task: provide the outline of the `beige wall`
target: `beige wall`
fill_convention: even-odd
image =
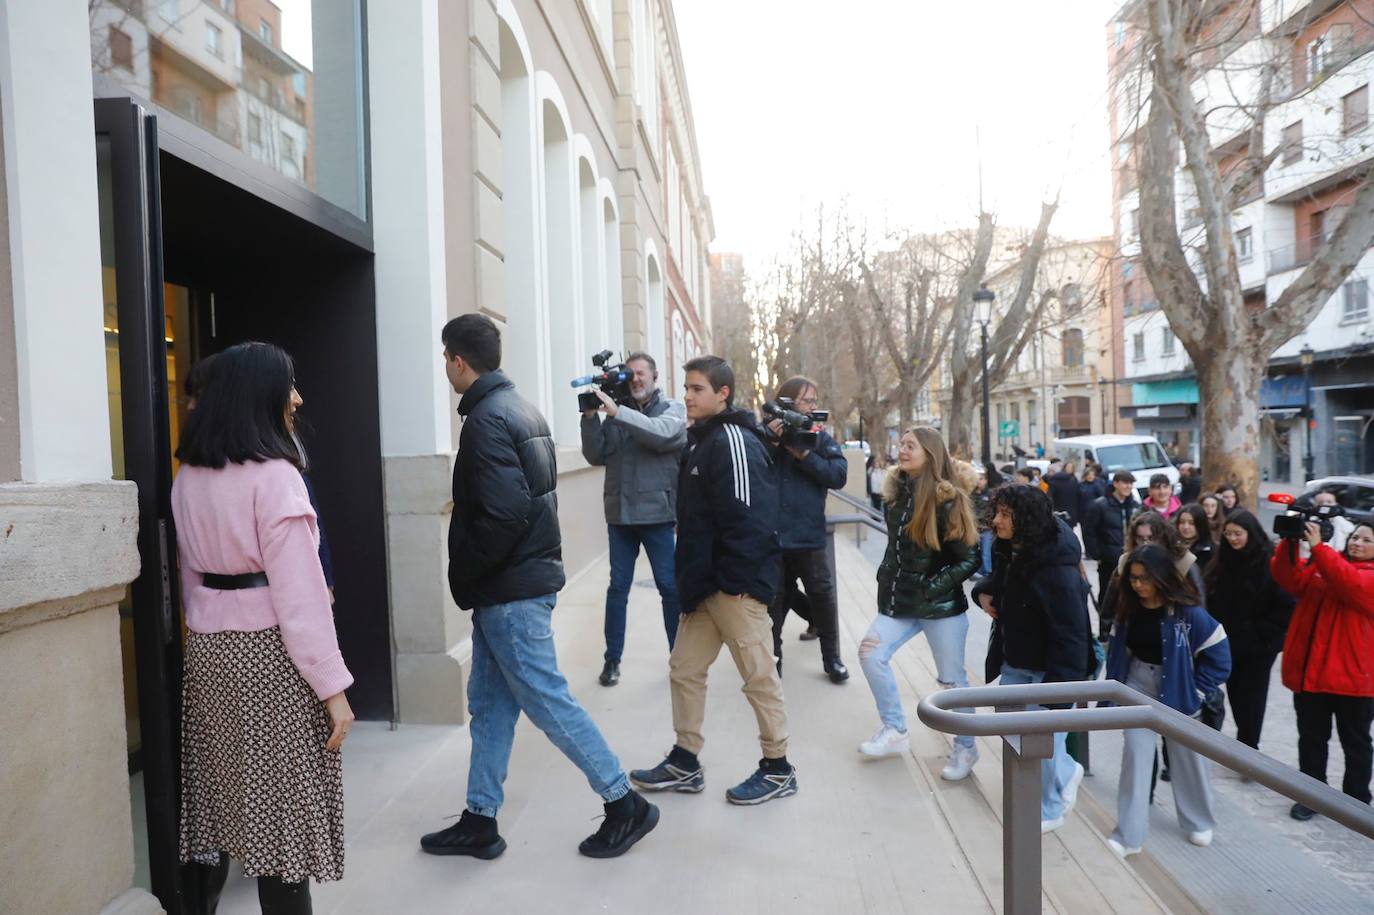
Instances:
[[[136,490],[132,483],[112,482],[84,484],[0,484],[0,567],[5,576],[0,603],[0,824],[0,912],[93,913],[117,901],[124,911],[158,911],[152,896],[129,889],[134,867],[117,601],[138,571]]]
[[[17,360],[12,279],[11,273],[8,207],[4,170],[0,168],[0,482],[16,481],[21,476],[20,457]],[[3,127],[0,127],[0,162],[4,161]]]

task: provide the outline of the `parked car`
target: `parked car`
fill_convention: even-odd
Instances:
[[[1134,475],[1138,492],[1142,502],[1148,497],[1149,478],[1157,472],[1167,475],[1176,493],[1180,489],[1178,471],[1157,440],[1153,436],[1137,435],[1087,435],[1054,440],[1052,447],[1053,453],[1062,460],[1075,462],[1080,472],[1086,460],[1100,464],[1107,479],[1118,470],[1128,470]]]
[[[1374,522],[1374,475],[1330,476],[1312,481],[1294,501],[1294,507],[1310,509],[1315,493],[1326,491],[1334,493],[1347,518],[1356,523],[1369,524]]]

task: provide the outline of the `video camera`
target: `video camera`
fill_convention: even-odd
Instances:
[[[1331,522],[1332,518],[1343,516],[1344,510],[1340,505],[1302,506],[1295,504],[1294,496],[1283,493],[1275,493],[1268,496],[1268,501],[1288,506],[1290,513],[1276,516],[1273,523],[1273,532],[1282,539],[1293,541],[1305,540],[1305,526],[1308,522],[1319,524],[1322,542],[1330,541],[1335,532]]]
[[[764,403],[762,409],[767,417],[781,421],[784,427],[779,438],[782,446],[806,450],[815,449],[818,443],[818,433],[813,428],[816,423],[825,423],[829,416],[828,411],[820,410],[803,413],[794,410],[795,404],[793,398],[780,397],[773,401]]]
[[[573,389],[594,385],[618,404],[626,404],[634,401],[630,383],[635,374],[624,363],[609,364],[614,357],[611,350],[605,350],[592,356],[591,360],[598,373],[573,379],[570,384]],[[600,408],[601,402],[593,391],[578,393],[578,406],[581,413]]]

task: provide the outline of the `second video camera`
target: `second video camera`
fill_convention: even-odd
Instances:
[[[829,411],[819,410],[803,413],[794,410],[795,403],[792,398],[779,397],[774,401],[764,403],[762,409],[767,418],[781,421],[783,426],[779,439],[783,446],[805,450],[815,449],[818,442],[818,434],[813,427],[818,423],[825,423],[828,419]]]
[[[1322,542],[1329,542],[1334,534],[1331,518],[1343,516],[1344,510],[1340,505],[1300,506],[1294,503],[1293,497],[1285,494],[1272,494],[1267,498],[1273,502],[1286,505],[1291,513],[1275,516],[1273,524],[1273,533],[1283,539],[1297,541],[1305,540],[1305,526],[1308,522],[1319,524]]]
[[[618,404],[626,404],[634,400],[630,384],[635,374],[624,363],[612,364],[613,354],[612,350],[605,350],[594,355],[591,361],[598,371],[593,374],[573,379],[569,386],[576,388],[594,385]],[[578,393],[578,406],[580,413],[600,408],[601,402],[593,391]]]

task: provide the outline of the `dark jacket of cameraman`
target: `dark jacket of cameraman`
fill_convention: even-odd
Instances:
[[[672,523],[675,519],[676,496],[680,454],[687,441],[685,408],[681,403],[664,397],[661,391],[656,390],[646,404],[622,404],[614,417],[602,418],[600,414],[584,415],[581,420],[582,454],[591,465],[605,467],[604,496],[605,519],[608,524],[627,525]]]
[[[783,551],[819,550],[826,547],[825,507],[828,490],[843,488],[848,478],[848,462],[839,446],[827,432],[818,429],[816,446],[799,461],[786,447],[776,446],[774,457],[777,463],[780,492],[779,535]]]
[[[781,552],[779,544],[777,475],[772,459],[772,448],[765,440],[751,411],[732,406],[719,415],[693,424],[687,431],[688,447],[682,457],[678,488],[675,570],[682,612],[691,613],[705,599],[718,592],[734,595],[745,594],[764,604],[771,603],[781,576]]]
[[[539,597],[560,591],[565,583],[556,495],[557,474],[555,445],[546,422],[535,408],[517,394],[511,381],[500,371],[483,374],[462,397],[457,411],[464,416],[453,479],[453,506],[448,538],[450,591],[459,607],[468,609]]]

